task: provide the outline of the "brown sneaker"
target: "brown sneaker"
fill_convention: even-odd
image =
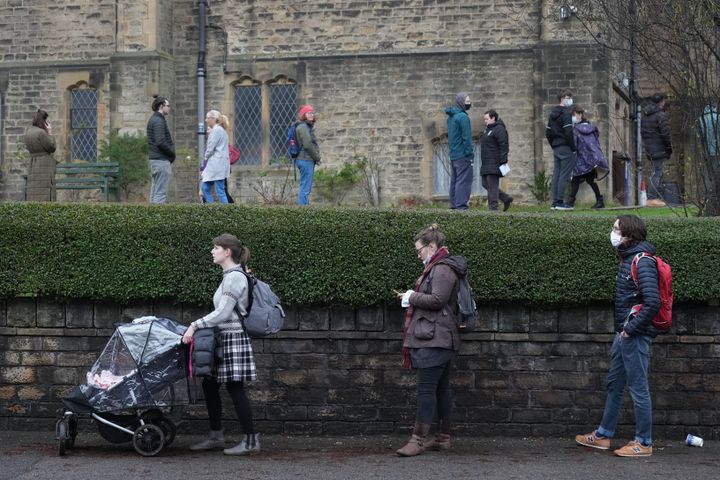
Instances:
[[[437,433],[435,437],[425,442],[424,447],[427,450],[436,450],[434,451],[449,450],[451,447],[450,438],[450,434],[445,434]]]
[[[575,437],[575,441],[579,444],[588,447],[604,450],[608,450],[610,447],[610,438],[599,438],[597,435],[597,431],[594,431],[588,434],[578,435]]]
[[[400,449],[396,451],[397,456],[408,457],[416,456],[422,453],[425,449],[424,445],[426,438],[413,434],[406,445]]]
[[[643,446],[639,441],[633,440],[623,447],[614,451],[615,455],[623,457],[647,457],[652,455],[652,446]]]

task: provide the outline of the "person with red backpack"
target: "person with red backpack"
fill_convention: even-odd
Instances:
[[[663,270],[664,277],[661,282],[658,265],[665,263],[655,256],[656,248],[646,240],[646,224],[640,217],[633,215],[621,215],[616,220],[611,231],[610,240],[620,259],[620,264],[616,278],[616,286],[614,314],[616,336],[613,341],[610,354],[610,366],[607,378],[607,397],[601,423],[595,431],[574,437],[577,443],[584,446],[604,450],[610,449],[610,440],[614,435],[626,387],[630,392],[634,407],[636,425],[635,438],[623,447],[614,451],[615,455],[626,457],[646,457],[652,455],[652,408],[648,378],[649,360],[652,340],[661,330],[654,325],[662,303],[660,283],[666,285],[669,268]]]

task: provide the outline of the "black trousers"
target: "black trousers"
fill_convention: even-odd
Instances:
[[[595,183],[596,173],[594,169],[586,174],[575,176],[572,177],[571,184],[571,190],[569,198],[569,202],[571,205],[574,204],[580,185],[583,181],[587,182],[595,194],[596,200],[598,203],[601,199],[600,191],[598,185]]]
[[[486,174],[482,176],[482,186],[487,190],[489,210],[498,210],[498,199],[503,202],[509,201],[510,196],[499,188],[500,175],[494,175]]]
[[[227,382],[225,385],[234,405],[237,415],[242,427],[243,433],[248,434],[255,434],[251,405],[244,391],[244,386],[243,382]],[[218,431],[222,429],[222,404],[219,391],[221,384],[210,377],[206,377],[203,381],[202,385],[209,417],[210,429],[214,431]]]
[[[451,417],[453,408],[452,401],[452,393],[450,389],[450,362],[434,367],[417,369],[417,410],[416,419],[418,423],[427,424],[431,424],[437,410],[437,417],[441,419]]]

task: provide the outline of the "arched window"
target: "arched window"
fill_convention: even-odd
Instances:
[[[98,110],[98,93],[96,89],[89,87],[86,83],[82,83],[70,89],[70,127],[68,140],[70,160],[81,160],[92,162],[97,162],[97,132]]]

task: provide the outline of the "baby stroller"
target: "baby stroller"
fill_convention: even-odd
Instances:
[[[62,401],[64,405],[62,416],[56,423],[56,433],[59,455],[63,456],[67,449],[73,449],[78,431],[78,415],[88,415],[97,423],[100,435],[111,443],[131,442],[138,453],[144,456],[154,456],[174,440],[176,432],[175,424],[165,416],[164,411],[178,405],[188,405],[189,387],[187,375],[187,348],[180,342],[186,327],[168,318],[141,317],[128,324],[119,325],[87,375],[86,383],[75,387]]]

